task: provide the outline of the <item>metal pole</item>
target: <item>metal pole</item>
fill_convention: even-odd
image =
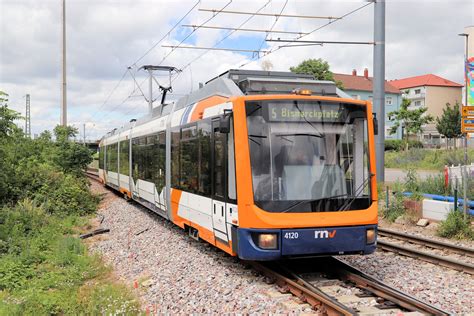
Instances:
[[[152,71],[154,71],[150,68],[149,70],[148,68],[149,74],[149,101],[148,99],[149,105],[149,112],[150,116],[152,114],[153,106],[153,90],[152,92],[153,86],[153,76]]]
[[[384,157],[385,125],[385,42],[385,0],[374,0],[374,58],[373,95],[373,101],[374,111],[377,115],[379,124],[378,129],[378,134],[376,137],[376,164],[377,182],[384,182]]]
[[[84,146],[86,144],[86,140],[85,129],[86,124],[84,122],[83,124],[83,140]]]
[[[62,88],[61,92],[62,98],[61,113],[60,122],[62,126],[67,126],[67,94],[66,71],[66,5],[65,0],[62,0]]]
[[[464,171],[463,176],[464,180],[463,191],[463,201],[464,199],[463,206],[464,216],[466,220],[468,216],[468,207],[467,192],[468,180],[467,169],[468,159],[467,142],[467,138],[468,136],[466,132],[464,135]],[[466,65],[468,58],[468,39],[469,35],[465,35],[465,62],[464,67],[465,69]],[[463,77],[465,77],[465,106],[468,106],[468,102],[467,79],[467,74]]]
[[[31,118],[30,99],[30,94],[26,94],[26,100],[25,119],[25,135],[30,138],[31,138]]]

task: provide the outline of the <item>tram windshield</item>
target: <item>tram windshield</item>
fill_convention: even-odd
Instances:
[[[272,212],[332,212],[367,208],[370,204],[370,180],[367,141],[367,118],[365,106],[341,103],[321,101],[287,100],[251,101],[246,103],[247,123],[254,198],[255,204],[264,210]]]

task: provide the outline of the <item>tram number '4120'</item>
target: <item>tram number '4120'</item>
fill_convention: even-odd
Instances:
[[[287,239],[298,239],[299,235],[298,236],[298,232],[287,232],[284,234],[284,238]]]

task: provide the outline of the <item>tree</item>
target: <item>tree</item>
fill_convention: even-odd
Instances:
[[[300,74],[309,74],[314,76],[316,80],[321,80],[334,81],[339,89],[343,89],[343,85],[341,81],[335,81],[333,74],[330,70],[330,67],[327,61],[325,61],[320,58],[318,59],[309,59],[302,62],[296,67],[290,67],[290,71]]]
[[[79,174],[83,171],[92,160],[92,153],[87,147],[68,140],[78,134],[77,128],[70,126],[63,127],[59,125],[54,128],[54,133],[56,137],[56,149],[53,154],[53,159],[57,166],[58,166],[65,172]]]
[[[411,135],[414,135],[422,131],[422,126],[429,123],[433,122],[434,118],[430,115],[424,115],[428,108],[423,107],[416,109],[409,109],[411,102],[408,98],[403,98],[402,103],[399,110],[388,113],[389,118],[395,121],[394,125],[390,129],[390,134],[395,134],[400,126],[403,126],[406,150],[408,149],[408,141]]]
[[[441,118],[436,118],[436,128],[439,133],[449,139],[456,139],[462,135],[461,124],[461,114],[459,104],[457,101],[456,104],[451,108],[450,103],[446,103],[446,107],[443,109],[443,113]],[[454,148],[456,148],[456,142],[454,142]],[[446,147],[448,147],[448,142],[446,142]]]
[[[10,136],[14,133],[19,131],[19,128],[15,125],[14,121],[22,118],[19,113],[13,110],[9,109],[7,104],[8,100],[8,94],[0,90],[0,138],[2,138]]]

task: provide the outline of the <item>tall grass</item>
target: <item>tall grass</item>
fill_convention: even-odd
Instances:
[[[445,165],[454,165],[463,164],[464,160],[464,150],[462,149],[453,150],[435,149],[412,148],[407,151],[389,151],[385,152],[385,166],[389,168],[398,168],[405,169],[410,168],[432,170],[437,170],[441,171]],[[469,149],[468,152],[469,161],[474,161],[474,149]]]
[[[88,255],[84,244],[76,237],[71,234],[75,225],[86,221],[77,214],[64,217],[48,214],[44,207],[30,200],[24,200],[13,207],[2,207],[0,214],[0,277],[0,315],[63,315],[135,314],[139,312],[138,304],[124,287],[112,283],[106,277],[109,273],[109,269],[103,265],[99,257]]]

